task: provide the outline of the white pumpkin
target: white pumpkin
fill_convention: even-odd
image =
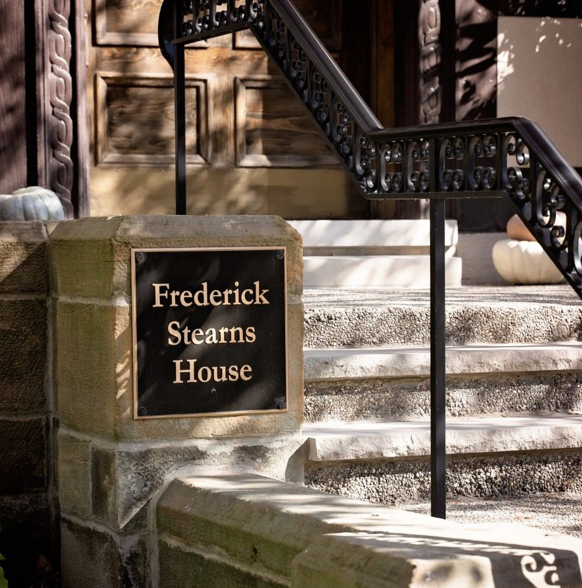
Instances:
[[[12,195],[0,195],[0,221],[57,220],[65,220],[65,214],[64,209],[58,196],[50,190],[36,186],[24,188],[17,190]]]
[[[496,242],[492,251],[493,263],[498,273],[507,281],[514,284],[555,284],[563,282],[564,278],[540,245],[536,242],[506,239]]]
[[[536,241],[536,239],[517,214],[510,218],[507,224],[507,234],[510,240]],[[566,223],[567,221],[565,213],[558,211],[556,213],[556,225],[566,227]]]

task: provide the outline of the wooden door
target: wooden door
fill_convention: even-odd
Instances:
[[[202,42],[188,49],[186,59],[187,84],[188,214],[277,214],[287,218],[346,218],[367,216],[369,204],[357,194],[344,170],[338,164],[303,109],[249,31]],[[161,0],[90,0],[90,29],[88,91],[92,142],[91,209],[93,215],[144,213],[168,214],[174,211],[173,133],[174,125],[172,72],[157,48],[157,21]],[[370,58],[374,36],[370,26],[373,0],[355,3],[348,0],[299,0],[295,3],[365,97],[372,97],[371,84],[373,66]]]

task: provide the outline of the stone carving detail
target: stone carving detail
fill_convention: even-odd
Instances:
[[[420,7],[419,20],[420,70],[420,95],[421,101],[420,120],[422,125],[439,121],[441,110],[441,90],[439,76],[439,70],[442,49],[439,40],[441,28],[441,18],[438,0],[423,0]]]
[[[50,67],[48,78],[48,88],[50,103],[49,136],[50,146],[49,174],[50,180],[50,188],[59,195],[68,215],[73,214],[72,195],[74,176],[74,166],[72,158],[72,150],[74,131],[74,125],[71,113],[71,107],[73,92],[73,81],[70,69],[72,49],[72,40],[69,28],[70,0],[49,0],[48,15],[50,26],[48,33],[48,56]]]

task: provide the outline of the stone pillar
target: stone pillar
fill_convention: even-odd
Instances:
[[[52,453],[52,396],[49,374],[49,362],[50,336],[48,332],[47,287],[47,266],[48,230],[43,222],[6,222],[0,222],[0,507],[0,552],[7,558],[4,563],[9,581],[28,585],[35,582],[35,570],[40,555],[53,559],[58,556],[57,540],[53,535],[52,523],[54,512]]]
[[[60,425],[58,436],[59,495],[61,508],[63,587],[91,586],[97,588],[154,586],[150,567],[156,565],[149,548],[149,511],[158,494],[179,470],[198,465],[238,466],[280,479],[300,480],[300,429],[303,411],[303,372],[302,339],[303,331],[301,238],[287,223],[275,217],[119,217],[62,222],[51,237],[51,283],[54,308],[55,342],[54,377]],[[133,413],[133,380],[130,257],[131,248],[278,247],[287,248],[288,328],[288,412],[231,416],[135,420]]]

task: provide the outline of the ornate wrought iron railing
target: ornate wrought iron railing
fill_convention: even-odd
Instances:
[[[188,44],[215,36],[249,28],[272,59],[366,199],[412,199],[427,198],[431,200],[431,302],[433,489],[433,514],[444,517],[444,359],[444,202],[446,198],[503,197],[509,199],[518,214],[577,293],[582,299],[582,180],[536,123],[520,118],[508,118],[392,129],[384,129],[290,0],[165,0],[160,15],[160,47],[175,73],[176,117],[176,210],[179,215],[186,213],[184,47]]]

